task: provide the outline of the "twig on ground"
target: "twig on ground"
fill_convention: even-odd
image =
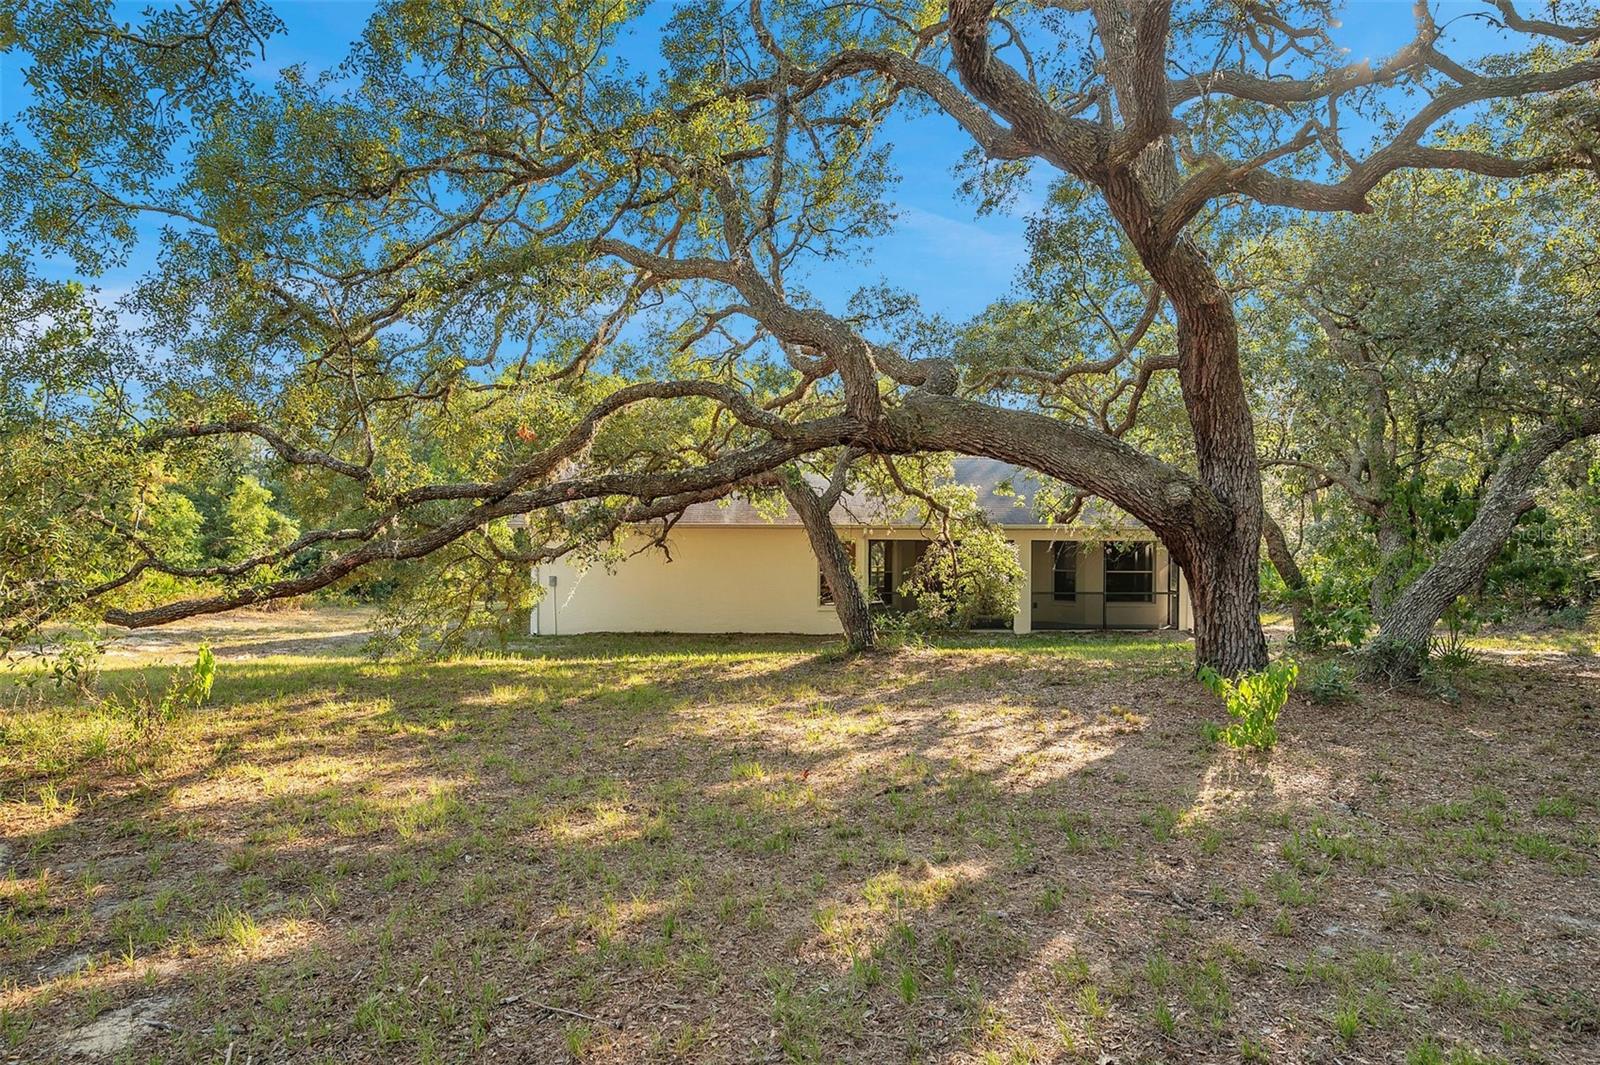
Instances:
[[[528,1000],[528,1004],[536,1008],[559,1014],[565,1015],[599,1024],[608,1024],[612,1023],[599,1017],[535,1000]],[[509,996],[501,1001],[502,1006],[519,1000],[521,996]]]

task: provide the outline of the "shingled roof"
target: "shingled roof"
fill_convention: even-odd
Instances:
[[[1050,523],[1036,513],[1035,502],[1041,485],[1038,473],[996,459],[962,456],[953,460],[954,481],[976,489],[976,503],[994,523],[1004,526],[1030,526]],[[759,510],[742,496],[731,496],[723,500],[694,504],[685,509],[678,525],[727,526],[799,525],[799,517],[787,506],[781,516],[773,517],[769,510]],[[899,515],[885,515],[882,502],[860,492],[847,494],[835,507],[831,515],[836,525],[919,526],[920,518],[909,510]],[[1087,511],[1080,521],[1112,519],[1110,510],[1101,506],[1093,517]]]

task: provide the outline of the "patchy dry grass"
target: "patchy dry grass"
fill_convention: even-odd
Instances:
[[[1187,673],[1188,646],[1158,637],[1006,636],[851,659],[803,638],[564,638],[510,656],[425,664],[369,664],[356,654],[357,615],[237,617],[140,641],[109,662],[103,688],[152,685],[208,631],[221,659],[213,703],[153,734],[89,702],[0,691],[0,1060],[51,1061],[78,1052],[157,1060],[434,1061],[1238,1061],[1581,1062],[1600,1044],[1600,816],[1596,766],[1600,662],[1580,655],[1492,661],[1458,706],[1358,685],[1353,699],[1323,705],[1291,700],[1277,751],[1255,758],[1207,745],[1200,724],[1216,709]]]

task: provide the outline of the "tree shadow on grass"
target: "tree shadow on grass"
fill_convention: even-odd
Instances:
[[[1342,775],[1320,774],[1337,714],[1295,705],[1317,747],[1301,758],[1294,718],[1281,756],[1266,764],[1208,748],[1197,736],[1209,708],[1172,648],[1064,639],[1025,649],[931,649],[842,659],[804,643],[747,649],[662,639],[582,642],[537,657],[404,665],[254,660],[226,670],[196,728],[194,757],[137,789],[88,794],[73,819],[15,840],[21,878],[60,869],[59,900],[92,862],[105,880],[74,897],[87,922],[78,938],[36,957],[88,950],[112,959],[101,972],[9,989],[5,1008],[31,1019],[27,1056],[47,1059],[93,1010],[160,993],[179,999],[147,1046],[178,1061],[225,1054],[466,1059],[498,1049],[536,1060],[968,1059],[991,1053],[1044,1061],[1080,1054],[1179,1059],[1329,1046],[1328,987],[1285,977],[1322,939],[1320,885],[1349,875],[1305,842],[1298,863],[1282,853],[1372,760],[1357,750]],[[119,932],[134,935],[134,963],[116,961]],[[1244,1004],[1261,1001],[1283,1022],[1264,1022]],[[1414,878],[1410,863],[1379,877]]]

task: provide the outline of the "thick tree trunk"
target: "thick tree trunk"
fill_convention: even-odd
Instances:
[[[1237,326],[1228,296],[1202,251],[1186,236],[1180,236],[1169,246],[1140,248],[1145,264],[1172,304],[1176,314],[1179,373],[1186,410],[1194,435],[1199,478],[1227,515],[1224,523],[1200,526],[1188,573],[1193,594],[1197,662],[1229,675],[1263,669],[1268,661],[1264,632],[1261,627],[1259,562],[1263,523],[1263,496],[1251,413],[1239,363]],[[1107,194],[1114,210],[1129,220],[1138,213],[1136,207],[1119,199],[1115,184]]]
[[[866,597],[853,572],[850,556],[832,524],[827,503],[802,479],[784,479],[782,487],[785,497],[801,519],[825,582],[828,587],[850,650],[855,651],[870,649],[875,645],[875,627]]]
[[[1188,581],[1194,617],[1195,658],[1197,666],[1209,666],[1225,676],[1261,670],[1267,664],[1267,651],[1264,633],[1260,623],[1259,556],[1253,544],[1248,551],[1228,537],[1202,543],[1189,553],[1181,565]]]
[[[1298,638],[1304,635],[1304,624],[1306,608],[1310,605],[1310,592],[1309,585],[1292,552],[1280,526],[1269,514],[1263,514],[1263,533],[1269,557],[1288,590],[1288,597],[1294,635]]]
[[[1101,143],[1099,129],[1085,122],[1067,122],[1037,88],[996,57],[988,44],[993,0],[952,0],[948,8],[952,57],[965,86],[1012,125],[1012,131],[1053,164],[1100,189],[1113,216],[1174,311],[1182,396],[1194,435],[1199,479],[1225,520],[1200,522],[1161,537],[1181,559],[1193,592],[1197,662],[1230,674],[1264,668],[1268,658],[1259,616],[1259,564],[1262,494],[1251,413],[1240,367],[1237,326],[1229,294],[1201,247],[1171,217],[1183,181],[1166,132],[1172,114],[1166,100],[1166,48],[1172,5],[1155,3],[1131,11],[1115,3],[1092,3],[1122,124],[1116,138]]]
[[[1387,655],[1411,655],[1413,667],[1421,667],[1434,626],[1456,599],[1479,586],[1493,560],[1504,547],[1519,517],[1535,504],[1528,492],[1543,461],[1562,447],[1582,437],[1600,434],[1600,410],[1591,410],[1571,421],[1546,427],[1535,432],[1501,459],[1483,494],[1474,520],[1439,556],[1432,565],[1393,601],[1383,618],[1374,644],[1381,645]]]
[[[1123,123],[1122,136],[1141,131],[1142,147],[1123,164],[1112,163],[1101,186],[1107,204],[1175,314],[1180,391],[1192,430],[1199,478],[1227,514],[1227,522],[1195,530],[1201,536],[1186,568],[1194,598],[1196,660],[1229,675],[1263,669],[1269,660],[1260,618],[1259,558],[1264,511],[1253,416],[1240,366],[1238,328],[1231,297],[1205,251],[1184,228],[1170,229],[1166,222],[1183,181],[1171,140],[1159,132],[1172,112],[1165,98],[1166,55],[1172,5],[1154,4],[1133,8],[1107,2],[1090,4],[1109,58],[1108,74]]]

